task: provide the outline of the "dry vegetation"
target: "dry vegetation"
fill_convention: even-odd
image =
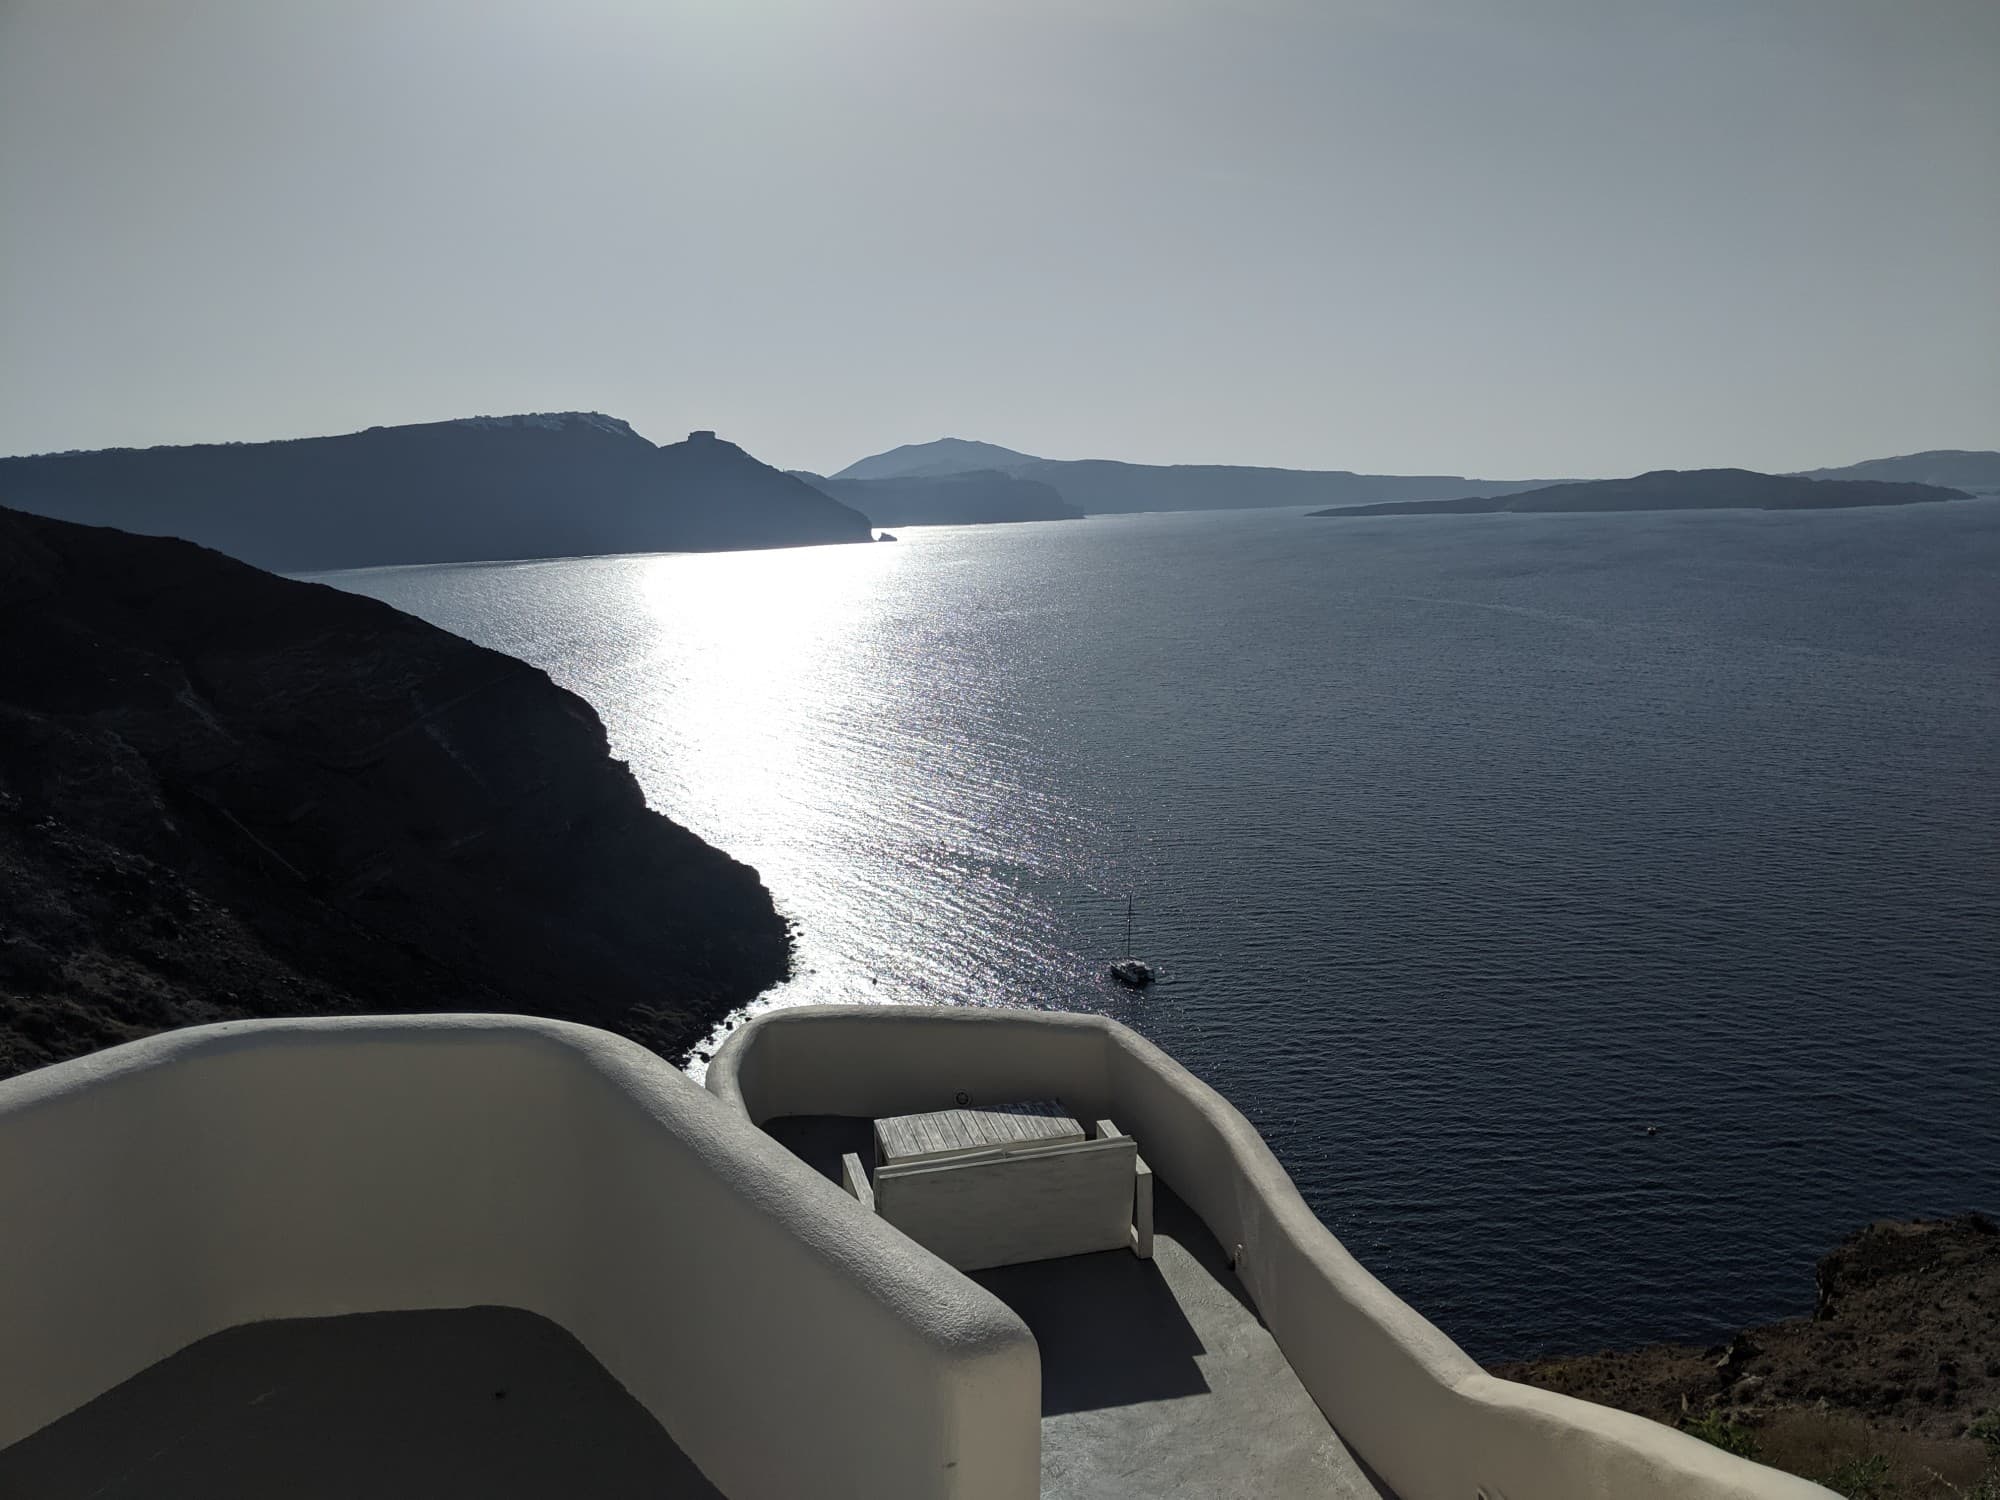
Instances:
[[[1674,1345],[1499,1366],[1496,1373],[1675,1424],[1723,1447],[1819,1482],[1855,1500],[2000,1500],[2000,1229],[1979,1214],[1953,1220],[1873,1224],[1821,1261],[1814,1315],[1748,1331],[1713,1349]]]

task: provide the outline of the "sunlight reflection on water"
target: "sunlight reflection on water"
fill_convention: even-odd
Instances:
[[[1876,1215],[1998,1208],[2000,1028],[1992,874],[2000,865],[2000,735],[1999,502],[1891,511],[1308,521],[1293,513],[1169,515],[909,532],[897,544],[359,573],[333,578],[540,665],[594,703],[653,805],[757,868],[798,931],[796,978],[757,1004],[858,1000],[1093,1007],[1132,1023],[1233,1100],[1265,1135],[1312,1205],[1378,1273],[1481,1357],[1711,1333],[1809,1308],[1813,1256]],[[1130,894],[1161,983],[1138,999],[1105,980]]]

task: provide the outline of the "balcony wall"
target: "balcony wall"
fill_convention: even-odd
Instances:
[[[805,1007],[769,1013],[734,1033],[709,1067],[708,1087],[755,1122],[782,1115],[880,1116],[950,1107],[961,1095],[975,1103],[1060,1095],[1079,1118],[1108,1118],[1133,1135],[1156,1174],[1196,1211],[1235,1263],[1237,1274],[1302,1383],[1342,1438],[1405,1500],[1834,1500],[1830,1492],[1636,1416],[1489,1376],[1441,1332],[1369,1274],[1316,1218],[1259,1135],[1226,1100],[1127,1028],[1097,1016],[978,1008]]]
[[[22,1437],[207,1334],[254,1320],[400,1309],[502,1304],[540,1313],[574,1333],[732,1500],[823,1495],[1028,1500],[1039,1486],[1039,1368],[1033,1338],[1005,1306],[870,1216],[731,1110],[640,1046],[586,1027],[506,1016],[432,1016],[234,1023],[165,1034],[0,1083],[0,1447]]]

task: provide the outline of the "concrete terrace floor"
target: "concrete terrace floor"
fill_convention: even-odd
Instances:
[[[1043,1377],[1042,1496],[1049,1500],[1394,1500],[1335,1435],[1241,1291],[1223,1253],[1192,1211],[1156,1177],[1154,1260],[1115,1251],[968,1273],[1021,1315],[1040,1345]],[[820,1171],[838,1181],[841,1152],[873,1159],[870,1122],[832,1117],[791,1117],[768,1121],[767,1131]]]
[[[706,1500],[719,1496],[661,1427],[571,1335],[545,1319],[517,1309],[482,1307],[265,1322],[229,1329],[191,1345],[0,1453],[0,1496],[33,1500],[319,1497],[521,1497],[642,1497]]]

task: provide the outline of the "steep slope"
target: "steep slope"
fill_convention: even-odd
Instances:
[[[260,572],[196,546],[0,511],[0,916],[0,1075],[167,1027],[242,1016],[443,1009],[521,1011],[605,1025],[672,1055],[789,969],[788,936],[756,874],[650,810],[589,706],[533,669],[365,598]]]
[[[836,480],[920,475],[929,477],[991,469],[1048,485],[1068,504],[1088,514],[1178,510],[1246,508],[1437,498],[1510,493],[1546,485],[1547,480],[1493,481],[1450,476],[1397,476],[1230,465],[1148,465],[1109,460],[1049,460],[959,438],[906,446],[860,460],[832,477]]]
[[[114,450],[0,459],[0,504],[59,518],[193,540],[266,568],[301,571],[386,564],[461,561],[663,550],[710,550],[868,540],[866,518],[709,434],[658,448],[617,420],[588,412],[521,417],[474,418],[280,442]]]
[[[2000,1230],[1984,1216],[1970,1214],[1951,1219],[1878,1222],[1851,1236],[1817,1264],[1815,1308],[1798,1318],[1744,1331],[1713,1347],[1671,1344],[1500,1365],[1492,1373],[1619,1408],[1754,1449],[1762,1460],[1815,1479],[1847,1471],[1841,1492],[1859,1496],[1969,1496],[2000,1493]]]
[[[2000,451],[1933,450],[1913,454],[1869,460],[1841,467],[1803,471],[1798,477],[1814,479],[1895,481],[1938,485],[1973,491],[2000,492]]]
[[[802,473],[797,476],[835,499],[865,514],[877,525],[975,524],[1081,518],[1082,514],[1045,483],[993,470],[972,470],[961,473],[876,479],[839,479]]]
[[[1311,512],[1315,517],[1355,517],[1412,514],[1557,513],[1698,509],[1816,509],[1908,504],[1971,498],[1962,491],[1927,485],[1853,481],[1821,481],[1735,469],[1652,471],[1632,478],[1553,485],[1505,496],[1471,496],[1450,500],[1373,504]]]

